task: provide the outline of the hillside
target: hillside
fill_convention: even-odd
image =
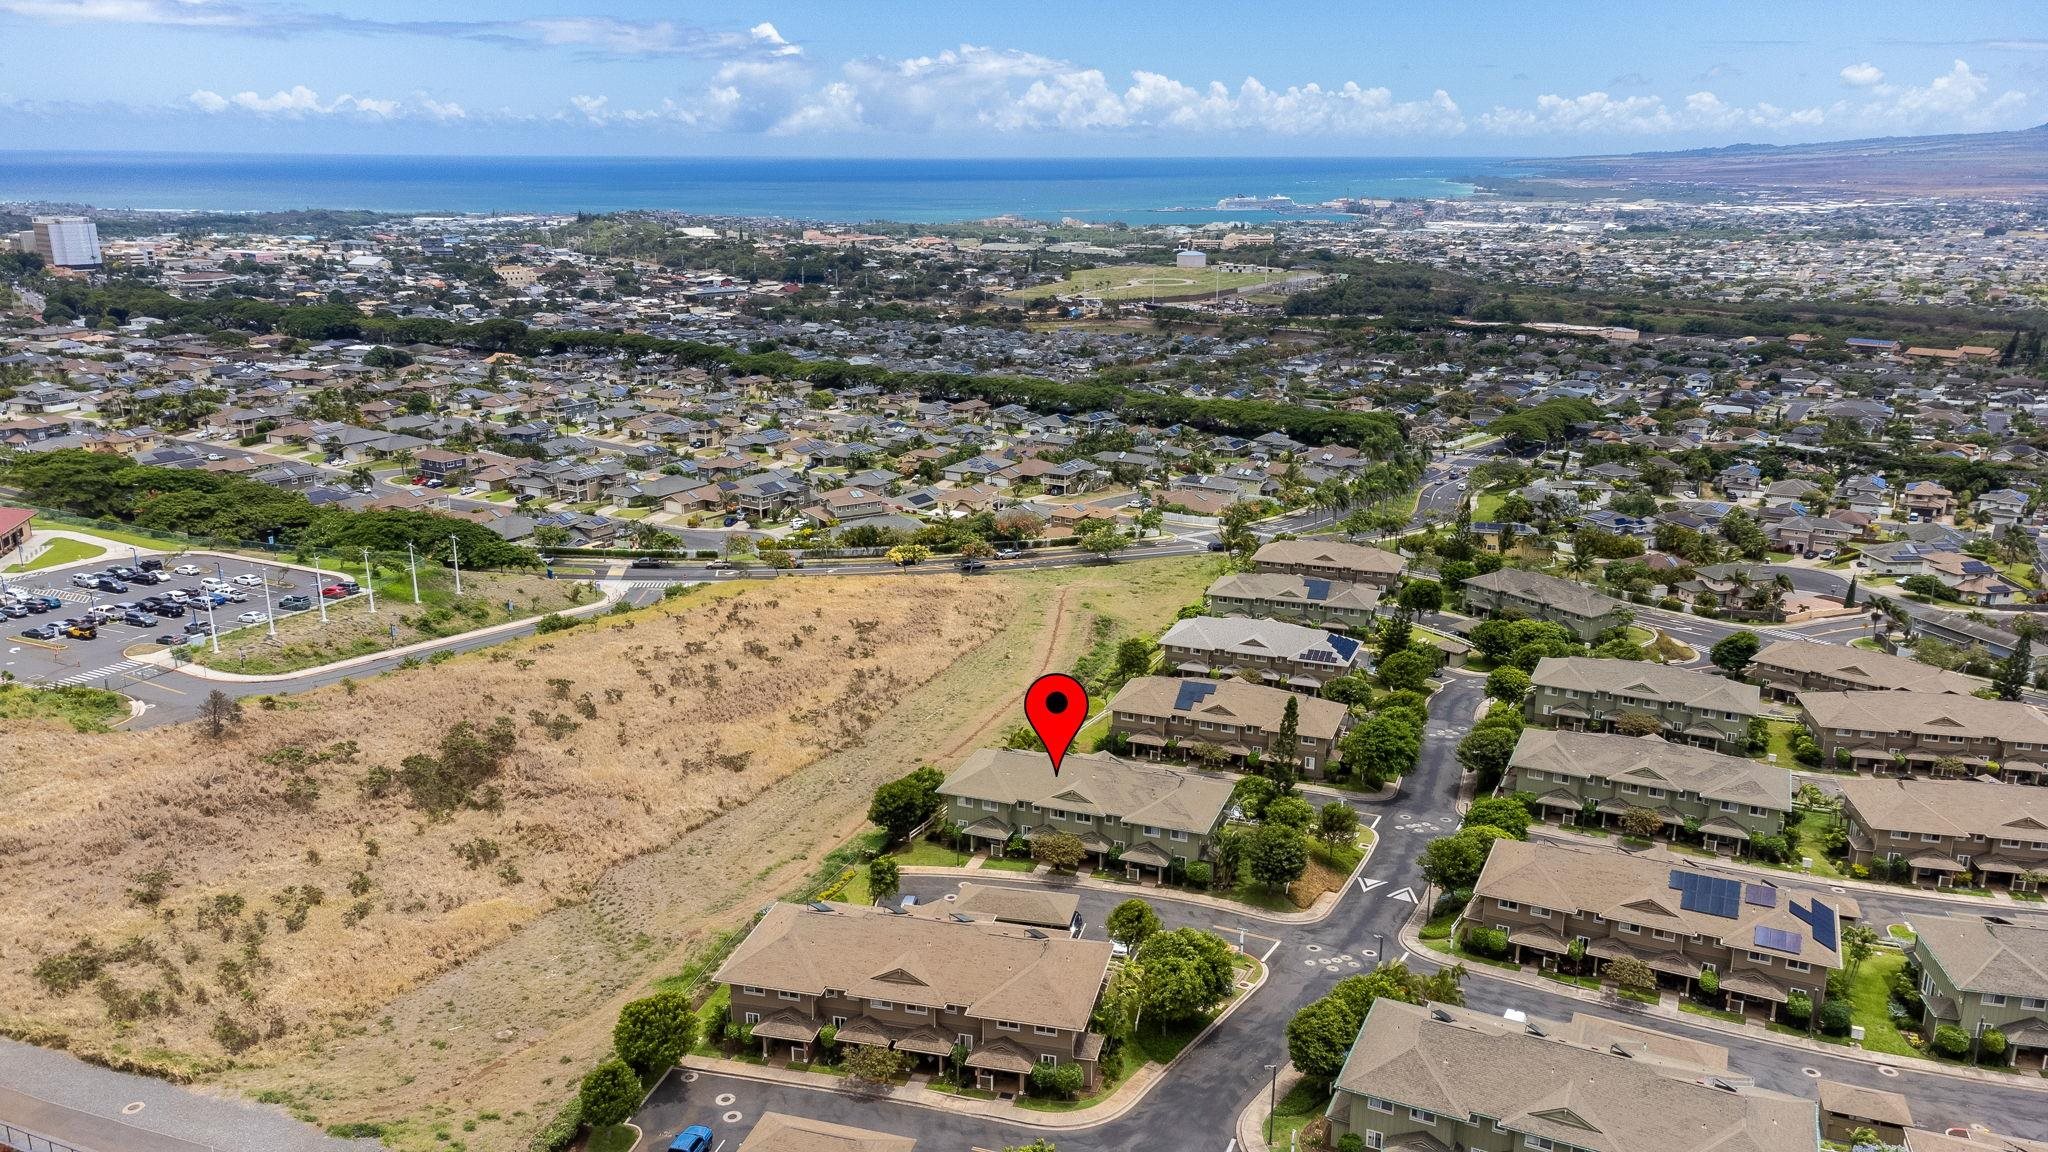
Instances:
[[[1514,161],[1510,167],[1529,178],[1582,185],[1642,188],[1658,185],[1701,186],[1732,190],[1801,192],[1815,194],[2014,197],[2048,195],[2048,124],[2021,131],[1908,137],[1889,137],[1781,146],[1741,145],[1713,149]]]

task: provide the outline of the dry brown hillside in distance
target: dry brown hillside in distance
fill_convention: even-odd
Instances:
[[[218,744],[196,724],[91,737],[53,728],[0,732],[0,1031],[174,1076],[203,1076],[231,1058],[260,1061],[374,1027],[378,1006],[495,943],[556,904],[580,901],[608,866],[674,839],[829,752],[852,747],[895,700],[998,632],[1013,606],[1006,585],[923,579],[908,597],[900,579],[766,582],[702,590],[658,607],[460,658],[245,708],[244,720]]]

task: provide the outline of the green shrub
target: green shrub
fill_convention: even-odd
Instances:
[[[1196,861],[1187,864],[1185,872],[1187,882],[1191,887],[1208,888],[1212,883],[1212,867],[1207,861]]]
[[[613,1057],[598,1065],[582,1079],[579,1093],[583,1120],[594,1129],[624,1122],[638,1109],[644,1095],[644,1089],[638,1074],[622,1060]]]
[[[574,1142],[582,1128],[582,1102],[580,1096],[570,1098],[557,1112],[553,1119],[535,1137],[531,1145],[532,1152],[562,1152]]]
[[[2008,1044],[2007,1038],[2001,1030],[1988,1027],[1978,1038],[1979,1060],[1985,1063],[2002,1063]]]
[[[1720,982],[1716,971],[1709,969],[1702,969],[1698,977],[1697,984],[1698,993],[1703,997],[1711,999],[1720,996]]]
[[[580,621],[575,618],[556,613],[551,613],[541,617],[535,621],[534,630],[536,634],[549,634],[575,627]]]
[[[1506,957],[1509,950],[1509,940],[1506,932],[1497,928],[1473,927],[1467,931],[1465,939],[1466,948],[1481,955],[1496,958]]]
[[[1849,1034],[1852,1024],[1852,1008],[1848,1001],[1843,999],[1830,999],[1822,1005],[1819,1015],[1819,1026],[1825,1034],[1833,1036],[1845,1036]]]
[[[1970,1045],[1970,1035],[1958,1026],[1943,1024],[1936,1028],[1930,1045],[1937,1054],[1956,1059],[1960,1059],[1967,1055]]]
[[[1790,995],[1787,1003],[1780,1014],[1781,1020],[1796,1027],[1805,1027],[1812,1017],[1813,1007],[1811,999],[1805,992],[1793,991]]]
[[[1039,1064],[1033,1068],[1029,1078],[1033,1095],[1072,1099],[1081,1089],[1086,1077],[1080,1064],[1069,1063],[1056,1065]]]

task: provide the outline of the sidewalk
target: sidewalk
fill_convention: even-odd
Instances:
[[[1866,880],[1822,876],[1806,872],[1755,865],[1731,858],[1702,856],[1672,851],[1662,842],[1653,842],[1648,847],[1620,849],[1618,834],[1603,839],[1565,831],[1549,823],[1531,823],[1529,833],[1551,841],[1582,846],[1605,846],[1627,851],[1632,855],[1668,862],[1675,866],[1703,864],[1767,881],[1802,880],[1817,885],[1898,897],[1930,900],[1953,904],[1962,909],[1981,911],[1988,907],[2003,905],[2025,910],[2043,910],[2042,902],[2020,901],[2001,891],[1993,890],[1989,896],[1950,894],[1938,889],[1926,889]]]
[[[1767,1030],[1760,1024],[1736,1024],[1710,1016],[1680,1010],[1678,998],[1666,992],[1655,1006],[1623,1000],[1619,1006],[1635,1015],[1680,1023],[1751,1041],[1801,1050],[1815,1055],[1850,1060],[1912,1072],[1973,1080],[1997,1086],[2048,1092],[2048,1078],[1953,1066],[1933,1061],[1870,1052],[1851,1043],[1833,1044]],[[1609,993],[1545,978],[1526,965],[1512,969],[1487,964],[1467,966],[1468,975],[1494,978],[1598,1007],[1616,1008],[1617,1002]],[[1440,966],[1460,962],[1457,958],[1431,948],[1420,939],[1418,926],[1431,902],[1425,898],[1397,932],[1402,945],[1417,956],[1429,956]]]
[[[1147,1063],[1093,1105],[1062,1112],[1025,1108],[1011,1101],[978,1099],[935,1090],[918,1084],[894,1085],[873,1090],[874,1097],[912,1106],[981,1117],[1034,1129],[1075,1130],[1094,1127],[1116,1120],[1143,1101],[1144,1097],[1263,987],[1270,974],[1270,968],[1261,964],[1259,979],[1244,989],[1165,1065]],[[687,1054],[678,1062],[682,1068],[706,1073],[848,1094],[854,1091],[847,1077]]]
[[[1273,912],[1203,893],[1136,885],[1078,875],[1050,880],[1051,873],[1039,870],[1028,873],[972,867],[905,865],[899,869],[906,876],[949,876],[986,883],[1007,880],[1027,880],[1057,888],[1084,888],[1096,891],[1117,893],[1139,898],[1178,901],[1265,922],[1280,924],[1316,924],[1330,916],[1367,867],[1381,840],[1377,831],[1357,866],[1338,889],[1321,893],[1310,907],[1296,912]]]
[[[205,680],[236,683],[287,683],[311,677],[352,670],[390,659],[431,652],[532,627],[537,617],[526,617],[477,630],[415,643],[287,673],[256,675],[226,672],[205,667],[195,662],[176,663],[170,649],[160,649],[131,657],[139,662],[172,669],[179,674]],[[626,589],[615,584],[599,581],[600,599],[559,613],[566,616],[587,617],[608,609],[625,595]]]
[[[1239,1114],[1235,1129],[1237,1152],[1267,1152],[1269,1145],[1265,1137],[1267,1117],[1279,1099],[1285,1098],[1305,1076],[1290,1062],[1279,1070],[1277,1080],[1260,1089]]]

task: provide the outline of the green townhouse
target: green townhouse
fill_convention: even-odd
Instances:
[[[1920,971],[1920,988],[1925,1007],[1922,1026],[1930,1035],[1939,1025],[1958,1027],[1981,1045],[1984,1034],[1995,1030],[2006,1041],[2006,1062],[2048,1072],[2048,925],[1996,923],[1976,915],[1919,919],[1910,955]]]
[[[1120,867],[1132,879],[1163,878],[1208,858],[1225,819],[1235,781],[1232,777],[1162,764],[1127,760],[1105,753],[1068,754],[1055,776],[1045,754],[1036,750],[982,749],[969,756],[940,787],[947,815],[971,839],[999,851],[1011,840],[1060,831],[1076,835],[1100,867]]]
[[[1527,719],[1544,726],[1597,732],[1616,730],[1631,713],[1655,718],[1661,735],[1668,741],[1740,756],[1747,751],[1749,721],[1764,712],[1758,687],[1707,673],[1645,662],[1581,657],[1542,658],[1531,676],[1532,687],[1525,703]]]
[[[1542,819],[1611,828],[1631,809],[1655,812],[1667,835],[1697,837],[1708,850],[1743,854],[1757,837],[1781,835],[1793,806],[1790,773],[1782,767],[1695,747],[1673,744],[1655,736],[1640,737],[1528,727],[1522,732],[1503,778],[1501,791],[1532,796],[1532,808]]]

